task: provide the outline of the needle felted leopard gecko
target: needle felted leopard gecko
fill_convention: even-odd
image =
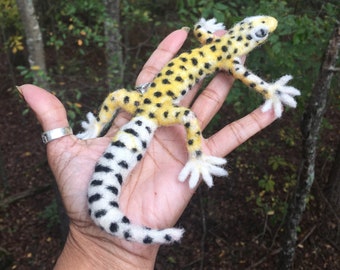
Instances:
[[[78,138],[83,139],[96,138],[113,117],[118,108],[122,108],[134,117],[121,128],[96,164],[93,175],[89,183],[88,196],[89,213],[96,224],[110,234],[129,241],[134,241],[146,244],[159,244],[177,242],[182,236],[184,230],[178,228],[154,229],[132,223],[119,208],[119,197],[122,186],[129,174],[144,155],[157,127],[178,124],[184,125],[187,135],[188,161],[180,173],[178,179],[183,183],[188,177],[189,185],[192,189],[199,183],[200,177],[210,188],[213,184],[213,176],[227,176],[227,171],[221,167],[226,161],[222,158],[204,155],[201,148],[201,131],[197,120],[194,114],[190,109],[180,106],[180,102],[183,97],[192,87],[206,76],[221,70],[227,72],[264,96],[265,100],[262,110],[266,111],[273,107],[277,117],[281,117],[282,103],[292,107],[296,107],[296,102],[293,97],[300,94],[298,90],[285,84],[293,77],[286,75],[274,83],[267,83],[247,69],[241,62],[240,57],[246,54],[265,41],[268,37],[277,27],[277,19],[267,16],[256,16],[246,18],[238,23],[221,37],[215,37],[213,33],[224,28],[223,24],[217,23],[215,19],[208,20],[202,19],[195,25],[194,33],[203,46],[183,53],[169,62],[159,73],[149,86],[145,93],[121,89],[111,92],[103,102],[98,116],[94,117],[92,113],[87,114],[88,122],[81,123],[84,129],[83,133],[78,134]]]

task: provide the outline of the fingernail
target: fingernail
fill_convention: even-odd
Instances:
[[[180,28],[188,33],[190,32],[190,27],[184,26],[186,27],[184,27]]]
[[[20,98],[24,99],[24,96],[21,88],[19,87],[21,86],[16,86],[16,88],[18,92]]]

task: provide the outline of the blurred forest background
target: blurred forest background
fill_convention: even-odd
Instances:
[[[338,60],[340,5],[337,0],[278,1],[252,0],[247,1],[179,0],[113,1],[77,0],[73,1],[29,0],[0,0],[0,114],[0,128],[2,132],[0,138],[0,269],[51,269],[61,251],[67,231],[67,219],[63,213],[50,170],[47,163],[44,146],[39,139],[41,130],[35,118],[16,93],[15,85],[33,83],[48,89],[60,99],[67,109],[70,122],[76,132],[86,112],[95,111],[109,91],[120,87],[133,88],[138,73],[159,42],[170,32],[184,26],[191,26],[201,17],[215,17],[228,27],[248,16],[264,14],[276,17],[279,22],[278,28],[266,43],[247,57],[246,65],[263,79],[273,81],[285,74],[292,74],[295,78],[290,84],[301,90],[302,96],[298,98],[298,109],[286,111],[282,118],[227,156],[230,175],[227,179],[215,180],[216,186],[210,190],[201,186],[178,223],[188,229],[181,244],[161,248],[155,269],[340,269],[340,84],[340,64]],[[216,116],[205,131],[206,136],[250,112],[262,103],[262,98],[236,81],[223,109]],[[183,49],[188,49],[198,45],[191,34]]]

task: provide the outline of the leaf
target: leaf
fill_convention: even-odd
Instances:
[[[40,70],[40,66],[36,65],[34,65],[29,68],[33,71],[37,71]]]

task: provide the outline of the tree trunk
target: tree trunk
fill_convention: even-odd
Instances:
[[[340,214],[340,143],[339,141],[337,148],[336,154],[335,155],[335,159],[333,163],[329,177],[329,186],[328,197],[330,201],[336,212]]]
[[[32,0],[16,0],[20,16],[23,24],[26,37],[26,42],[29,56],[28,59],[31,71],[33,72],[34,82],[43,88],[48,89],[47,73],[46,69],[44,51],[44,47],[43,43],[42,36],[37,18],[35,12],[34,6]]]
[[[121,45],[120,22],[120,0],[105,0],[103,1],[105,8],[106,18],[104,23],[106,42],[106,50],[107,72],[107,83],[110,91],[114,90],[123,86],[124,77],[123,56]]]
[[[284,229],[285,231],[285,236],[283,240],[279,269],[293,269],[296,241],[297,243],[297,230],[306,206],[307,196],[308,196],[315,177],[315,164],[317,140],[323,115],[326,109],[328,93],[338,54],[340,38],[340,29],[338,24],[330,40],[319,75],[318,79],[314,87],[301,124],[301,130],[303,138],[302,159],[300,167],[300,172],[295,193],[292,198],[289,205],[287,217]]]

